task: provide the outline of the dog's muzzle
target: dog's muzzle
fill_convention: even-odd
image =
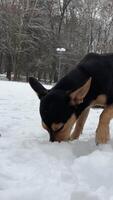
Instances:
[[[50,141],[53,142],[55,141],[55,137],[57,133],[61,131],[64,127],[64,126],[63,124],[60,128],[54,131],[55,130],[50,129]]]

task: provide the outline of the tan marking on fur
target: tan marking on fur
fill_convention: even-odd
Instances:
[[[89,78],[87,82],[81,87],[70,94],[71,101],[71,105],[74,105],[82,103],[84,98],[87,94],[90,88],[91,82],[91,78]]]
[[[54,136],[55,141],[60,141],[58,142],[62,141],[65,141],[70,139],[70,134],[73,126],[76,120],[76,118],[74,114],[73,114],[67,122],[66,124],[65,122],[64,128],[62,130],[55,134],[55,138]]]
[[[89,107],[84,110],[78,119],[76,125],[75,129],[72,134],[70,139],[70,137],[71,131],[73,126],[76,121],[76,118],[74,114],[73,114],[64,126],[62,130],[55,134],[54,139],[56,141],[65,141],[71,139],[77,139],[81,133],[83,129],[84,125],[88,115],[89,111],[90,108],[97,105],[101,106],[105,106],[106,104],[107,99],[106,95],[100,95],[96,98],[97,99],[93,101]],[[102,144],[107,143],[110,137],[109,134],[109,123],[110,121],[113,117],[113,106],[108,106],[110,107],[106,107],[100,116],[100,118],[99,123],[96,132],[96,143],[98,144]],[[58,124],[53,123],[52,126],[52,128],[54,131],[58,129],[63,125],[62,123],[58,123]],[[43,128],[49,131],[48,128],[44,122],[42,122],[42,123]]]
[[[44,129],[48,130],[48,128],[46,124],[42,121],[42,125]]]
[[[80,135],[81,134],[85,123],[89,113],[90,108],[86,108],[79,117],[76,124],[75,128],[71,136],[71,140],[78,139]]]
[[[105,95],[101,95],[97,96],[97,98],[93,101],[92,101],[91,105],[94,106],[105,106],[107,100],[107,96]]]
[[[110,138],[109,129],[109,125],[110,121],[113,117],[113,106],[107,106],[103,111],[100,116],[99,122],[96,132],[96,143],[99,144],[106,144],[107,142]]]
[[[51,127],[53,131],[57,131],[59,129],[63,126],[63,123],[53,123]]]

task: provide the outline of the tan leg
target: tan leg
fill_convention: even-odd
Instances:
[[[96,144],[106,144],[107,142],[110,138],[109,129],[109,125],[110,121],[113,117],[113,106],[107,106],[103,111],[100,116],[99,122],[96,132]]]
[[[85,109],[79,117],[76,123],[75,129],[74,130],[71,136],[71,140],[73,140],[79,138],[80,134],[81,134],[85,123],[89,113],[90,108],[86,108],[88,109]]]

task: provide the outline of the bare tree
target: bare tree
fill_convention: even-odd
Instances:
[[[6,71],[8,79],[10,80],[12,75],[14,80],[19,80],[22,76],[26,76],[26,80],[28,80],[29,75],[37,76],[39,80],[43,80],[47,82],[57,81],[57,75],[58,56],[56,50],[57,47],[64,47],[67,51],[62,55],[61,62],[61,66],[62,76],[64,75],[75,66],[84,55],[89,52],[99,52],[104,53],[113,51],[113,38],[112,34],[113,28],[113,18],[112,14],[113,6],[113,0],[75,0],[28,0],[10,0],[4,1],[0,0],[0,7],[0,53],[1,57],[0,58],[0,67],[3,62],[4,70],[0,71]]]

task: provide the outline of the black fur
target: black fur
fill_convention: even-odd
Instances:
[[[40,112],[42,119],[47,126],[51,129],[51,124],[57,122],[55,123],[61,122],[65,123],[73,113],[78,117],[85,108],[89,106],[92,101],[97,98],[97,96],[102,94],[106,95],[107,99],[107,103],[108,105],[113,103],[113,54],[100,54],[90,53],[84,57],[82,61],[78,64],[76,68],[69,73],[63,78],[47,93],[47,91],[44,87],[43,90],[38,82],[37,81],[37,87],[35,82],[35,88],[32,84],[32,87],[38,94],[41,100],[40,107]],[[79,105],[74,106],[70,105],[70,100],[69,95],[71,92],[76,90],[86,83],[85,82],[91,77],[92,78],[91,85],[90,89],[83,102]],[[42,90],[44,91],[40,93],[40,87],[42,89],[41,92]]]

